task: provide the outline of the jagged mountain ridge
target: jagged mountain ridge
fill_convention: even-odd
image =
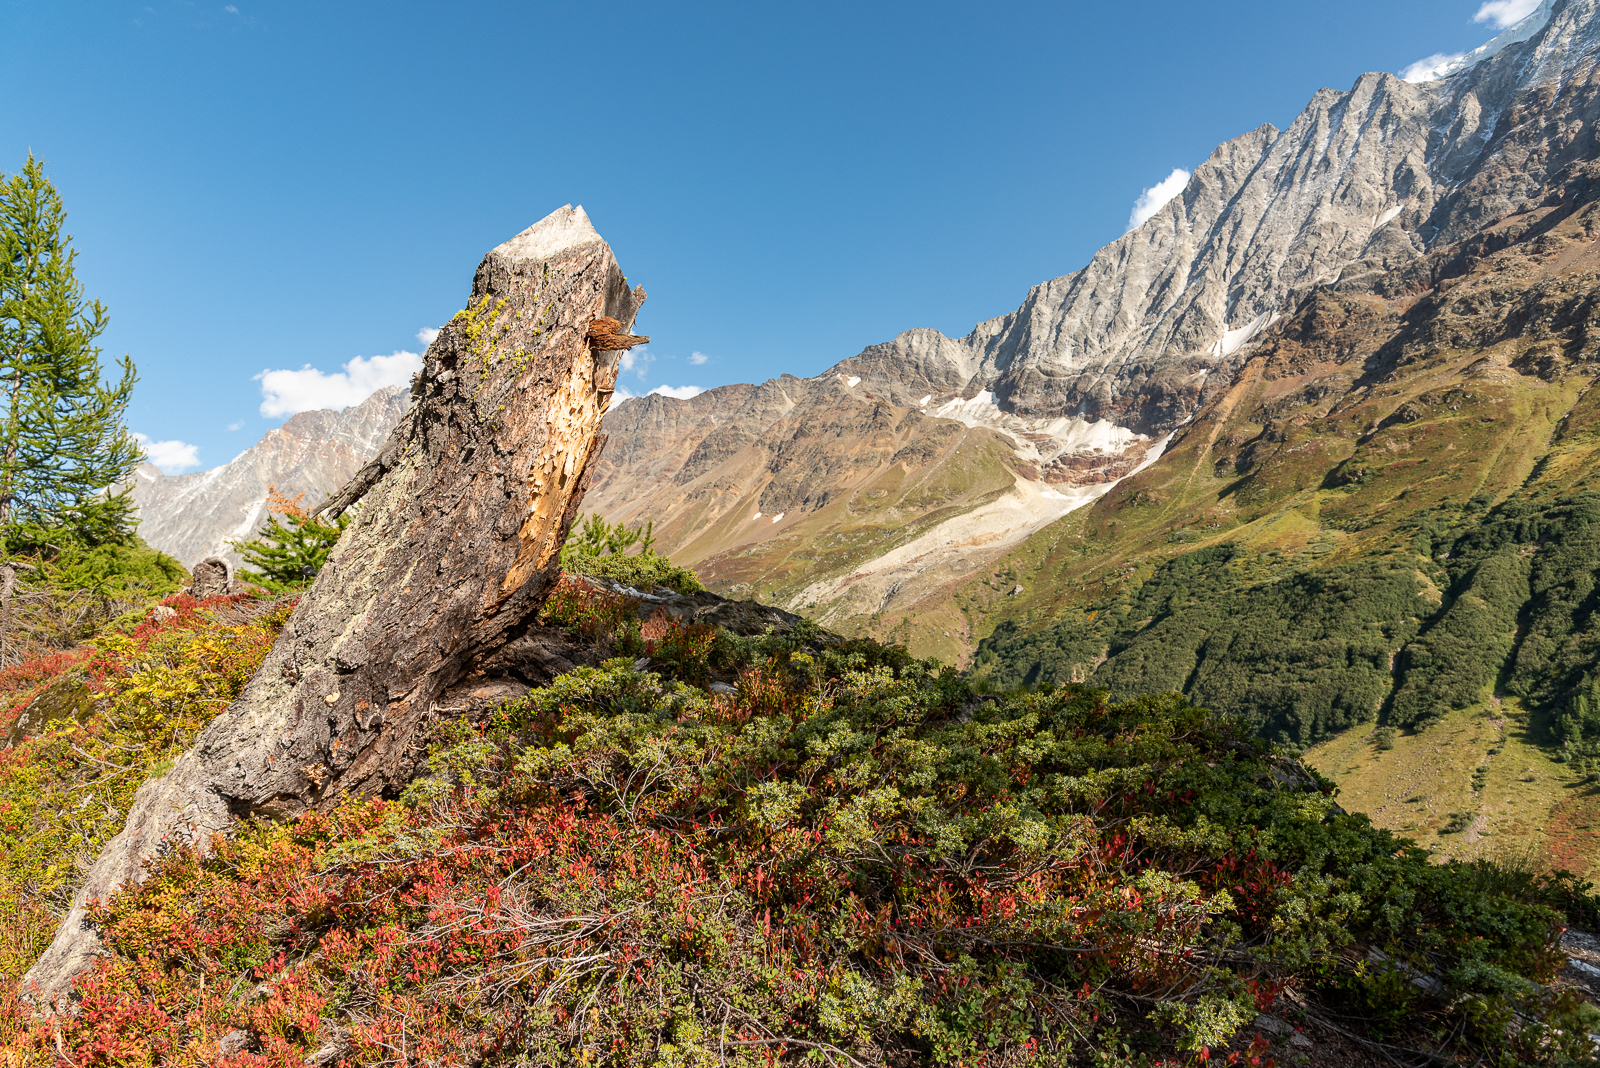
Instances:
[[[1446,80],[1413,85],[1386,73],[1363,74],[1348,92],[1321,89],[1286,131],[1266,125],[1220,146],[1194,172],[1185,190],[1145,223],[1099,251],[1083,270],[1036,285],[1018,311],[979,324],[961,340],[918,329],[842,362],[834,369],[902,404],[988,389],[1000,411],[1021,416],[1103,418],[1146,436],[1160,436],[1186,421],[1239,364],[1239,352],[1273,317],[1286,314],[1317,286],[1359,286],[1370,276],[1416,260],[1435,242],[1454,243],[1544,197],[1548,175],[1594,149],[1556,134],[1533,153],[1516,136],[1522,125],[1586,79],[1600,35],[1594,0],[1547,1],[1527,22],[1544,21],[1541,32]]]
[[[138,509],[140,535],[148,544],[190,566],[209,556],[221,556],[236,564],[239,559],[227,542],[253,534],[265,521],[269,485],[290,497],[305,492],[307,501],[319,501],[335,492],[375,453],[409,406],[409,394],[403,386],[382,388],[362,403],[339,411],[319,410],[298,413],[226,464],[201,472],[166,477],[150,463],[142,464],[132,479],[132,494]]]
[[[970,647],[962,619],[937,608],[952,588],[1034,533],[1159,456],[1156,446],[1226,391],[1256,346],[1318,289],[1365,292],[1438,249],[1480,233],[1495,221],[1553,199],[1582,195],[1582,166],[1596,156],[1594,74],[1600,27],[1596,0],[1555,0],[1506,33],[1504,47],[1446,80],[1416,85],[1386,74],[1363,74],[1349,92],[1319,91],[1286,131],[1264,126],[1219,147],[1194,173],[1184,193],[1074,273],[1037,285],[1018,311],[980,324],[962,340],[916,329],[841,362],[817,378],[722,388],[688,401],[654,397],[625,401],[606,417],[611,443],[588,499],[613,518],[655,520],[666,547],[724,589],[760,589],[835,626],[879,633],[930,611],[944,620],[921,649],[953,656]],[[850,503],[859,483],[786,460],[805,424],[831,426],[835,452],[853,452],[875,405],[902,421],[907,413],[993,429],[1010,451],[1011,486],[992,478],[983,500],[936,502],[881,517],[876,558],[833,543],[874,519]],[[786,478],[810,487],[777,526],[750,519]],[[670,424],[676,437],[665,445],[652,428]],[[959,451],[939,463],[964,463]]]

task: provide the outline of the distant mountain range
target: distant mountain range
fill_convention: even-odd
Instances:
[[[608,447],[587,500],[614,520],[653,520],[661,543],[723,592],[751,591],[844,629],[899,636],[917,651],[957,658],[969,655],[987,625],[955,607],[954,591],[1026,540],[1160,457],[1208,408],[1226,400],[1250,360],[1318,293],[1362,294],[1402,284],[1420,292],[1436,281],[1416,273],[1446,250],[1490,237],[1502,220],[1585,194],[1585,168],[1598,152],[1589,119],[1596,48],[1600,43],[1594,0],[1551,0],[1443,79],[1416,85],[1384,73],[1363,74],[1349,91],[1320,90],[1287,130],[1265,125],[1221,146],[1195,170],[1185,190],[1147,221],[1097,253],[1085,268],[1035,286],[1015,312],[981,323],[960,340],[917,328],[842,361],[818,377],[721,387],[686,401],[655,395],[626,400],[607,415]]]
[[[315,503],[337,491],[376,452],[406,409],[409,397],[404,387],[383,388],[361,404],[340,411],[322,410],[298,413],[228,463],[205,471],[167,477],[147,462],[136,471],[131,485],[140,520],[139,533],[147,543],[190,566],[214,554],[238,563],[229,541],[250,536],[267,521],[266,505],[269,485],[290,497],[303,492],[308,503]]]

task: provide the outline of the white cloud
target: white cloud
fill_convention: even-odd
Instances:
[[[1436,53],[1413,63],[1399,72],[1399,76],[1406,82],[1424,82],[1438,79],[1440,72],[1462,58],[1465,53],[1446,54]]]
[[[262,401],[259,412],[265,417],[283,416],[316,409],[338,409],[361,403],[382,387],[408,384],[412,375],[422,368],[422,358],[418,353],[398,351],[388,356],[357,357],[343,365],[343,371],[327,374],[307,365],[298,370],[267,370],[254,377],[261,382]]]
[[[228,424],[227,429],[230,431],[237,431],[243,428],[245,424],[243,420],[238,420]]]
[[[198,447],[178,440],[154,441],[142,433],[135,432],[131,435],[144,449],[147,459],[165,474],[173,475],[199,466]]]
[[[423,327],[415,335],[418,340],[425,348],[431,345],[440,333],[439,328]]]
[[[648,366],[655,360],[655,356],[649,350],[647,346],[634,349],[625,350],[621,356],[619,375],[631,372],[635,372],[641,380],[646,377]]]
[[[1507,28],[1531,14],[1539,7],[1541,0],[1486,0],[1473,18],[1475,22],[1492,22],[1495,28],[1502,29]]]
[[[694,351],[688,359],[689,364],[698,366],[705,364],[710,358],[708,355],[698,351]]]
[[[229,4],[224,7],[224,11],[235,15],[239,14],[238,9],[235,5]]]
[[[1155,214],[1166,204],[1181,193],[1191,177],[1191,171],[1176,167],[1169,176],[1154,186],[1144,190],[1131,211],[1127,228],[1131,231],[1141,225]]]
[[[649,395],[659,395],[679,399],[689,399],[705,391],[700,387],[689,385],[678,387],[661,385],[649,391]]]

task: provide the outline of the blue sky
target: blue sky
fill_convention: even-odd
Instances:
[[[408,368],[422,331],[446,320],[463,302],[482,253],[564,203],[582,203],[630,276],[650,293],[637,328],[653,337],[622,383],[635,393],[811,373],[914,325],[963,335],[976,321],[1015,309],[1032,283],[1072,271],[1124,230],[1141,194],[1261,122],[1286,125],[1320,86],[1346,88],[1360,75],[1478,46],[1536,0],[1327,0],[1323,2],[905,3],[502,3],[0,0],[0,172],[14,172],[34,150],[65,197],[85,288],[111,310],[106,352],[132,354],[142,375],[129,420],[169,471],[223,463],[301,406],[335,406]]]

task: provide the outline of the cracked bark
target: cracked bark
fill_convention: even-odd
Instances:
[[[124,829],[98,857],[52,944],[24,980],[24,992],[57,1005],[100,946],[83,924],[86,902],[138,877],[165,837],[205,844],[240,816],[292,817],[351,794],[393,793],[409,778],[424,740],[423,723],[451,703],[451,687],[492,695],[510,691],[479,668],[530,628],[559,573],[558,552],[582,498],[589,469],[604,443],[598,427],[617,374],[618,352],[593,347],[589,327],[599,318],[618,322],[605,336],[625,334],[644,299],[643,288],[630,290],[609,248],[579,209],[563,208],[488,254],[476,271],[469,306],[440,331],[413,386],[413,405],[375,460],[323,510],[334,515],[361,500],[353,521],[252,681],[165,776],[141,786]]]

